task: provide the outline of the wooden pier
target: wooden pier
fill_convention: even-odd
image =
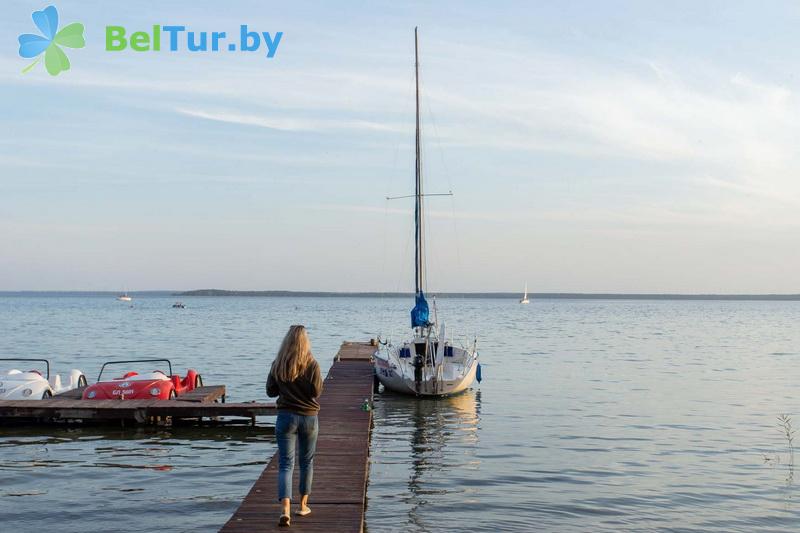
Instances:
[[[224,385],[198,387],[174,400],[81,400],[82,389],[76,389],[56,396],[51,399],[30,401],[0,401],[0,423],[33,421],[39,424],[46,423],[83,422],[112,422],[116,421],[138,423],[159,422],[189,419],[201,420],[205,418],[214,419],[220,417],[239,417],[247,419],[252,423],[256,416],[275,415],[277,411],[274,403],[224,403],[226,389]]]
[[[296,465],[293,483],[292,525],[289,530],[311,532],[359,533],[363,531],[369,461],[369,447],[372,423],[372,412],[363,410],[362,405],[366,399],[371,407],[374,375],[371,359],[377,347],[366,343],[344,342],[324,382],[323,394],[320,399],[319,434],[314,462],[314,478],[309,504],[313,512],[304,518],[294,515],[299,499],[298,467]],[[280,508],[277,497],[278,454],[276,453],[234,514],[220,531],[227,532],[253,532],[288,531],[277,526]]]

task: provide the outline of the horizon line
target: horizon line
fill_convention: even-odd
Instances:
[[[649,299],[672,300],[767,300],[800,301],[800,293],[667,293],[653,292],[635,293],[613,292],[542,292],[529,294],[530,299],[625,299],[640,300]],[[181,291],[162,289],[148,289],[144,290],[127,291],[127,295],[166,295],[180,297],[358,297],[412,297],[415,293],[408,291],[399,292],[383,291],[309,291],[287,290],[246,290],[200,289]],[[89,295],[119,295],[121,291],[99,290],[0,290],[0,296],[19,296],[30,295],[35,296],[58,295],[70,296]],[[520,292],[498,291],[483,291],[469,292],[449,291],[451,292],[427,293],[433,297],[514,298],[520,298]]]

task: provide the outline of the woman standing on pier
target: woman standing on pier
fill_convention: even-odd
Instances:
[[[278,415],[275,428],[279,451],[278,495],[283,508],[278,525],[289,526],[291,521],[290,512],[292,489],[292,477],[295,459],[295,445],[299,439],[300,505],[295,514],[306,517],[311,511],[307,504],[311,489],[313,474],[313,461],[318,433],[318,414],[320,406],[317,400],[322,391],[322,380],[319,366],[311,352],[311,344],[305,327],[301,325],[292,325],[284,338],[277,356],[273,362],[267,380],[267,394],[271,397],[277,396]]]

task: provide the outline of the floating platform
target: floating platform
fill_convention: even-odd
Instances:
[[[274,455],[235,513],[220,531],[227,533],[240,532],[253,533],[279,531],[363,533],[366,502],[366,490],[369,468],[369,452],[372,423],[372,411],[361,409],[365,400],[372,404],[374,372],[371,360],[377,347],[368,343],[344,342],[341,347],[325,380],[322,395],[320,399],[319,434],[314,462],[314,478],[309,504],[313,512],[305,517],[292,516],[291,529],[277,527],[280,510],[277,495],[278,454]],[[299,501],[298,467],[294,468],[292,514]]]
[[[188,419],[199,421],[224,417],[240,417],[254,423],[256,416],[273,416],[277,414],[275,403],[224,403],[226,390],[224,385],[198,387],[174,400],[81,400],[82,388],[69,391],[46,400],[12,401],[0,401],[0,423],[30,423],[45,424],[49,423],[102,422],[162,423]]]

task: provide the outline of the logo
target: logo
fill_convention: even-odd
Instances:
[[[105,37],[105,49],[109,52],[119,52],[128,48],[135,52],[159,52],[163,50],[171,52],[183,51],[196,52],[254,52],[262,50],[267,59],[274,58],[284,32],[265,32],[251,31],[247,24],[239,25],[238,41],[233,41],[234,34],[229,35],[224,31],[198,31],[183,25],[166,25],[154,24],[150,31],[137,31],[129,33],[124,26],[106,26]]]
[[[32,12],[32,19],[37,28],[41,31],[42,35],[30,34],[23,34],[18,37],[20,47],[19,55],[24,58],[32,58],[37,57],[35,61],[23,69],[21,73],[26,73],[39,63],[44,53],[45,68],[50,75],[55,76],[62,72],[70,69],[70,63],[68,58],[61,47],[76,48],[83,48],[85,44],[83,23],[71,23],[58,31],[59,19],[57,9],[53,6],[49,6],[42,10]]]

